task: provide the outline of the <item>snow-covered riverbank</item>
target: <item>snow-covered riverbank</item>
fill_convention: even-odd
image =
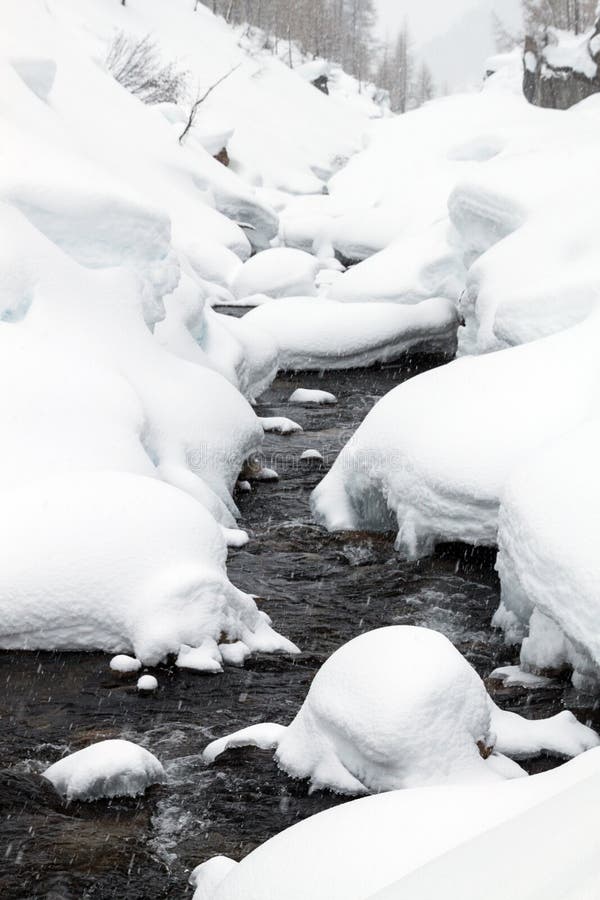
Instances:
[[[6,558],[0,570],[0,649],[106,653],[106,674],[151,712],[164,672],[220,673],[221,682],[254,654],[283,654],[271,662],[283,680],[304,648],[302,628],[291,634],[259,597],[283,595],[327,539],[325,529],[350,566],[372,565],[373,540],[387,547],[371,571],[386,602],[407,590],[406,572],[447,541],[496,548],[502,598],[495,596],[494,663],[516,663],[531,695],[568,674],[575,688],[596,692],[599,676],[596,452],[598,445],[600,283],[593,188],[597,181],[600,105],[593,95],[567,112],[532,108],[521,94],[521,60],[515,55],[497,58],[482,91],[442,98],[402,117],[389,116],[384,97],[332,67],[329,96],[311,84],[298,49],[289,47],[290,69],[256,30],[236,29],[189,1],[9,0],[0,42],[2,153],[0,185],[0,373],[2,377],[0,465],[1,536]],[[284,701],[282,723],[251,733],[251,742],[272,749],[289,775],[349,793],[411,787],[470,773],[492,781],[525,774],[507,755],[578,754],[596,745],[596,734],[565,712],[548,723],[522,724],[490,703],[480,677],[440,635],[421,630],[424,643],[409,668],[385,667],[386,652],[358,660],[345,648],[324,662],[320,679],[338,687]],[[103,774],[101,738],[126,737],[128,721],[118,721],[115,734],[87,735],[95,750],[52,768],[66,797],[87,800],[163,782],[162,761],[124,745]],[[282,577],[271,568],[236,569],[227,552],[253,542],[238,506],[277,483],[279,467],[289,479],[288,512],[263,513],[260,527],[297,529],[292,488],[302,492],[302,528],[316,538],[296,556],[287,548]],[[188,86],[168,102],[144,104],[114,78],[114,47],[139,47],[149,34],[155,52]],[[542,782],[565,787],[565,810],[581,796],[576,771],[596,789],[597,753]],[[252,863],[230,871],[220,890],[212,868],[196,886],[201,900],[239,896]],[[341,591],[334,601],[355,611],[327,654],[365,629],[358,608],[371,602],[367,584],[359,578],[361,595],[353,606]],[[281,372],[296,372],[282,405],[257,415],[261,397]],[[384,392],[350,369],[402,362]],[[447,621],[387,621],[388,608],[371,625],[424,625],[460,643]],[[508,808],[525,829],[530,803],[507,804],[499,787],[499,827]],[[162,859],[170,863],[169,809],[158,809]],[[333,428],[326,441],[308,441],[312,416]],[[279,449],[281,465],[262,454],[270,430]],[[539,803],[553,802],[554,789],[525,788]],[[408,725],[419,713],[428,721],[416,741]],[[76,747],[53,743],[47,765]],[[262,708],[236,729],[273,718]],[[483,641],[490,640],[491,609],[485,606]],[[201,738],[228,734],[216,720]],[[223,314],[225,307],[250,309],[242,318]],[[337,380],[335,390],[323,391],[322,374]],[[416,353],[421,374],[405,379]],[[109,654],[130,654],[109,670]],[[204,770],[198,745],[193,764]]]

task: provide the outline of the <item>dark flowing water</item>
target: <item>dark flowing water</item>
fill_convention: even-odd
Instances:
[[[280,377],[258,405],[258,415],[288,415],[304,426],[304,433],[287,437],[267,435],[264,461],[280,472],[279,482],[255,484],[252,493],[238,496],[243,522],[253,538],[247,546],[230,554],[229,571],[234,584],[259,596],[258,604],[272,616],[276,628],[296,642],[304,651],[297,659],[264,655],[250,659],[244,669],[229,669],[221,676],[203,676],[166,666],[158,670],[159,692],[147,698],[136,694],[135,679],[121,679],[111,673],[104,654],[0,653],[0,751],[1,898],[150,900],[191,896],[186,879],[192,867],[218,853],[240,859],[259,843],[297,821],[341,801],[327,792],[308,795],[307,787],[278,772],[269,753],[253,750],[230,751],[213,767],[204,767],[200,754],[209,739],[259,721],[289,722],[296,712],[318,667],[340,644],[373,627],[400,623],[426,625],[446,633],[485,678],[496,665],[515,662],[515,654],[489,626],[499,595],[492,551],[453,545],[441,548],[434,557],[411,565],[397,561],[391,535],[327,534],[310,521],[308,496],[341,447],[379,397],[424,366],[422,360],[384,368],[340,373]],[[130,738],[151,749],[165,765],[170,781],[139,799],[63,806],[38,773],[62,755],[99,740],[119,736]],[[488,685],[496,700],[505,708],[524,709],[532,717],[551,714],[567,706],[598,728],[600,716],[563,681],[537,691]],[[287,398],[297,386],[326,388],[340,399],[336,407],[298,407],[287,404]],[[302,450],[318,448],[325,463],[299,462]],[[547,758],[533,762],[531,772],[554,765],[557,761]]]

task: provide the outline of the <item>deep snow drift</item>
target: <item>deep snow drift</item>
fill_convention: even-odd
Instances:
[[[572,756],[599,744],[599,737],[567,711],[547,720],[529,721],[513,713],[501,711],[489,697],[481,679],[445,636],[425,628],[395,625],[363,634],[337,650],[323,665],[314,679],[302,708],[288,727],[272,723],[252,726],[211,743],[203,753],[205,761],[212,762],[228,748],[249,745],[275,750],[278,766],[295,778],[308,778],[312,789],[329,788],[339,793],[357,794],[443,783],[492,781],[526,775],[522,769],[504,756],[527,757],[546,751]]]
[[[501,783],[420,788],[389,792],[343,804],[294,825],[250,853],[240,864],[206,863],[206,889],[195,896],[195,900],[335,900],[367,900],[390,886],[385,898],[447,896],[472,900],[481,895],[482,883],[496,900],[508,896],[538,900],[574,900],[595,895],[584,890],[598,884],[597,867],[600,839],[596,824],[597,806],[600,801],[600,750],[595,749],[548,773]],[[198,885],[203,885],[203,865],[195,873]],[[427,878],[425,890],[418,892],[420,877]],[[502,869],[502,877],[490,879],[490,873]]]

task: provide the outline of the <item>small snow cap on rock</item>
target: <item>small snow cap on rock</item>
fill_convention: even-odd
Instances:
[[[49,767],[43,775],[68,802],[75,800],[89,801],[120,796],[136,796],[143,793],[149,785],[164,783],[166,776],[162,765],[152,753],[135,743],[120,739],[112,739],[95,743],[60,760]]]
[[[113,657],[110,662],[110,669],[115,672],[122,674],[134,673],[140,670],[142,664],[140,660],[125,654],[120,654]]]
[[[295,390],[289,398],[288,402],[302,404],[306,403],[325,404],[337,404],[337,398],[332,393],[315,389],[304,389],[300,388]]]
[[[306,460],[323,461],[323,456],[319,451],[315,449],[307,449],[301,454],[300,459],[302,460]]]
[[[137,687],[138,691],[143,692],[151,692],[155,691],[158,687],[158,682],[156,678],[151,675],[147,674],[140,677],[137,682]]]
[[[195,889],[192,900],[211,900],[213,893],[231,871],[237,867],[238,863],[227,857],[221,855],[216,856],[197,866],[192,872],[189,878],[189,882]]]
[[[292,777],[309,779],[313,789],[329,788],[340,793],[358,794],[440,783],[480,782],[525,776],[524,770],[501,753],[527,757],[547,750],[570,756],[596,745],[599,737],[569,714],[533,722],[495,707],[480,677],[446,637],[429,629],[410,626],[392,626],[361,635],[337,650],[321,667],[298,714],[288,728],[272,723],[255,725],[211,743],[203,753],[209,763],[230,747],[250,745],[266,748],[275,747],[277,764]]]

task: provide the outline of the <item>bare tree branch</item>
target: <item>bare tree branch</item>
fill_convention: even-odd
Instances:
[[[238,69],[243,63],[239,63],[222,76],[215,82],[199,97],[194,101],[191,107],[187,123],[179,138],[180,145],[193,125],[198,108],[207,98],[213,90],[223,82]]]

